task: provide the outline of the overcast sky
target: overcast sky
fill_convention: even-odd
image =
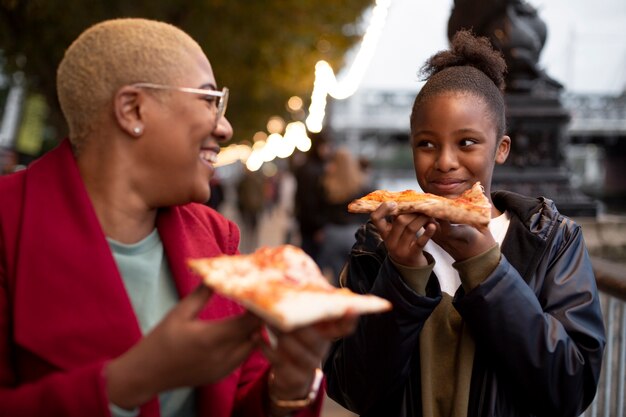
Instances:
[[[538,8],[541,17],[548,27],[548,38],[539,62],[549,75],[563,83],[568,92],[618,94],[626,89],[626,30],[626,0],[529,0],[531,4]],[[373,59],[362,83],[362,88],[408,89],[419,87],[417,72],[426,59],[435,52],[447,47],[446,28],[453,0],[392,0],[386,26]]]

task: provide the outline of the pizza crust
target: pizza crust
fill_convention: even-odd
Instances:
[[[283,245],[273,248],[264,247],[252,254],[214,257],[188,260],[188,264],[194,272],[202,276],[204,283],[219,293],[239,303],[281,331],[287,331],[321,321],[340,318],[347,313],[363,314],[381,312],[391,309],[391,303],[377,296],[356,294],[346,288],[338,289],[331,285],[322,274],[315,262],[301,249],[291,245]]]
[[[480,229],[488,226],[491,216],[491,206],[479,181],[459,197],[452,199],[428,193],[421,193],[411,190],[399,192],[392,192],[384,190],[377,190],[361,198],[352,201],[348,206],[348,211],[355,213],[370,213],[374,211],[384,202],[394,201],[398,204],[392,214],[413,213],[422,213],[436,219],[446,220],[456,224],[467,224]]]

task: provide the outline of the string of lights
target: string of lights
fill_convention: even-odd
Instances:
[[[217,166],[223,166],[239,161],[245,164],[248,170],[257,171],[265,162],[269,162],[277,158],[287,158],[297,149],[303,152],[308,151],[312,145],[306,131],[316,133],[322,130],[328,96],[341,100],[348,98],[356,92],[373,57],[379,39],[384,29],[391,0],[376,0],[369,23],[354,59],[342,79],[338,80],[330,64],[322,59],[315,66],[315,77],[309,110],[305,123],[297,121],[286,124],[282,118],[274,116],[268,120],[267,127],[269,135],[264,132],[258,132],[253,136],[254,144],[251,146],[243,144],[233,144],[223,149],[218,156]],[[298,112],[302,110],[303,103],[300,97],[291,97],[286,105],[291,112]]]

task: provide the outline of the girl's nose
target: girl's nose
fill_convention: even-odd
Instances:
[[[458,168],[458,159],[455,150],[446,146],[441,148],[436,161],[436,168],[441,171],[446,172],[453,170]]]

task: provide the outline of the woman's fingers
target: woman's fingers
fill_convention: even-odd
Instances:
[[[212,294],[212,290],[202,283],[197,286],[195,290],[185,297],[175,308],[176,314],[180,314],[182,318],[189,319],[195,318],[206,304]]]
[[[316,328],[320,334],[329,339],[332,340],[346,336],[354,332],[358,323],[359,315],[356,313],[348,311],[344,316],[338,319],[320,322],[315,325]]]
[[[247,313],[239,316],[226,318],[221,320],[213,321],[200,321],[197,323],[205,328],[204,332],[205,342],[213,348],[227,350],[229,345],[237,345],[253,339],[260,330],[262,323],[260,319],[252,314]]]
[[[278,354],[279,360],[288,362],[299,368],[308,369],[317,367],[326,353],[330,345],[330,341],[322,336],[313,326],[308,326],[288,333],[279,333],[277,336],[277,345],[274,351]]]

